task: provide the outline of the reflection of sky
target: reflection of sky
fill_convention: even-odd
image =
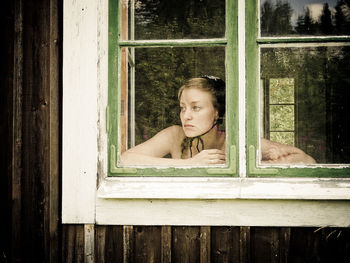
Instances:
[[[319,0],[282,0],[283,3],[286,2],[290,3],[292,10],[293,8],[292,23],[294,26],[296,22],[298,17],[298,16],[306,14],[305,13],[306,7],[309,6],[309,11],[310,9],[311,16],[313,19],[317,19],[317,17],[321,12],[324,4],[327,2],[330,8],[335,10],[336,3],[337,5],[338,0],[329,0],[325,1]],[[267,1],[271,1],[269,2],[274,5],[278,1],[282,1],[280,0],[261,0],[261,4]]]

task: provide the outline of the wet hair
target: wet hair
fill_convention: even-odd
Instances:
[[[219,119],[217,121],[218,124],[222,124],[224,119],[225,111],[225,82],[221,79],[217,77],[205,75],[197,78],[192,78],[186,81],[184,85],[179,88],[178,95],[178,99],[180,100],[182,94],[185,89],[189,89],[194,88],[208,92],[212,95],[212,101],[214,108],[218,110]]]
[[[180,100],[182,94],[185,89],[189,89],[194,88],[204,91],[209,92],[212,96],[212,101],[214,108],[218,110],[219,119],[215,121],[210,129],[204,133],[198,136],[189,138],[190,137],[185,137],[181,145],[181,153],[182,151],[181,157],[184,158],[186,148],[188,148],[190,152],[190,157],[192,157],[192,145],[194,140],[197,139],[196,148],[198,152],[204,149],[204,143],[201,137],[206,134],[215,126],[223,123],[225,112],[225,82],[221,79],[217,77],[204,75],[206,76],[201,76],[197,78],[192,78],[186,81],[184,85],[179,88],[178,95],[178,99]],[[201,144],[201,150],[199,148],[199,144]]]

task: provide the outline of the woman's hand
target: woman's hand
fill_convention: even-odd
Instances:
[[[223,150],[213,149],[207,149],[209,150],[204,150],[189,159],[187,159],[189,165],[210,165],[221,164],[225,164],[226,160],[226,155],[224,151]]]

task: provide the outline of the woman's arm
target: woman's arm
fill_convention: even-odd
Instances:
[[[314,159],[298,148],[292,146],[279,143],[270,141],[266,139],[262,138],[261,143],[262,163],[272,163],[279,164],[277,163],[283,164],[281,163],[291,164],[295,163],[296,164],[300,163],[307,164],[315,163]]]
[[[173,151],[173,149],[177,143],[178,137],[182,135],[179,133],[181,127],[175,126],[171,126],[161,131],[154,136],[150,139],[136,146],[131,148],[124,152],[121,156],[121,164],[124,165],[179,165],[183,164],[180,159],[162,158]]]
[[[121,156],[121,165],[138,165],[161,166],[178,166],[199,165],[220,164],[225,163],[225,154],[223,151],[215,149],[205,150],[191,158],[187,159],[175,158],[162,158],[169,153],[173,155],[177,151],[181,151],[181,145],[184,135],[181,126],[172,126],[161,131],[153,137],[145,142],[127,150]]]

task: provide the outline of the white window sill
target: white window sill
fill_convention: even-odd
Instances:
[[[350,179],[320,179],[298,178],[168,178],[141,178],[125,178],[107,178],[103,181],[98,190],[97,197],[107,199],[115,198],[118,199],[267,199],[322,200],[350,200]]]

